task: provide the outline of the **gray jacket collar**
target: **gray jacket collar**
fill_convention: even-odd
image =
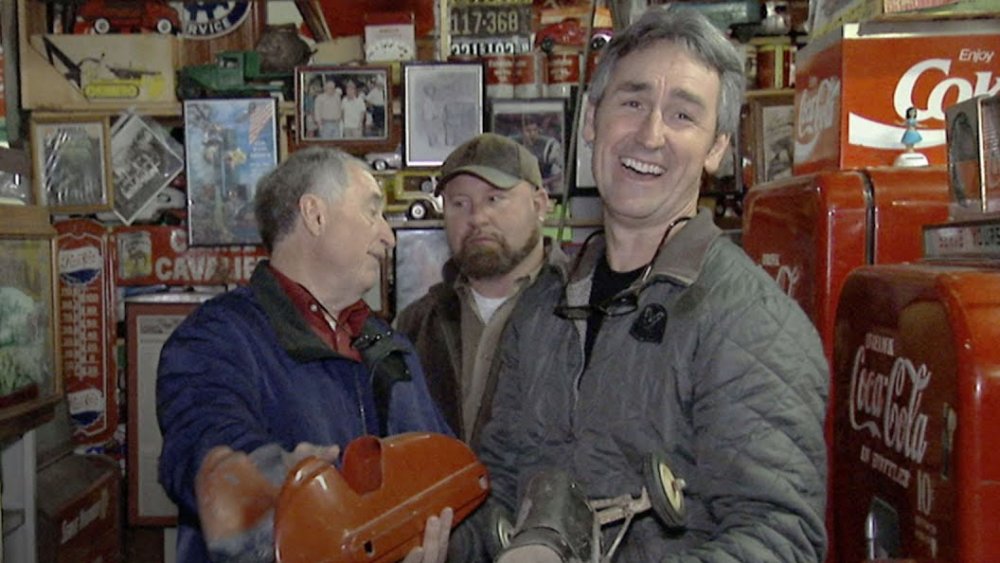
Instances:
[[[702,208],[698,214],[684,225],[664,246],[657,257],[646,283],[656,280],[667,279],[686,286],[690,285],[698,278],[708,252],[715,240],[722,235],[722,231],[715,225],[711,211]],[[584,250],[585,254],[580,257],[580,264],[573,276],[572,282],[591,278],[599,258],[604,255],[606,248],[606,240],[603,233],[594,237]]]

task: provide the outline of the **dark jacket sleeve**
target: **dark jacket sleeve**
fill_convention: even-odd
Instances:
[[[254,345],[246,336],[233,314],[218,307],[203,306],[194,312],[175,330],[161,351],[157,382],[157,415],[163,437],[163,448],[160,458],[160,479],[169,496],[190,514],[196,513],[193,486],[195,476],[205,454],[213,447],[224,444],[238,450],[251,451],[271,441],[266,432],[252,353]]]

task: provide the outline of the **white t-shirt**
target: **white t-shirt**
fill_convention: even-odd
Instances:
[[[345,96],[341,101],[343,114],[343,125],[345,129],[353,129],[358,130],[362,128],[364,123],[364,119],[367,107],[364,101],[360,96],[352,99]]]
[[[487,324],[496,311],[510,296],[495,298],[487,297],[480,294],[470,287],[476,305],[477,311],[483,323]]]

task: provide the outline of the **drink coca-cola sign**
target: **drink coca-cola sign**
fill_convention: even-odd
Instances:
[[[895,357],[888,372],[868,361],[870,355],[879,354],[893,356],[893,338],[868,333],[864,345],[857,347],[851,372],[848,401],[848,411],[851,428],[881,442],[887,450],[895,452],[916,463],[921,463],[927,450],[927,435],[928,415],[922,411],[923,396],[931,380],[932,374],[925,364],[917,363],[905,357]]]
[[[1000,90],[1000,33],[975,22],[957,22],[931,27],[922,22],[910,22],[902,27],[908,33],[860,36],[856,24],[846,25],[840,38],[820,41],[803,49],[796,60],[796,85],[795,172],[800,174],[822,170],[889,165],[904,148],[901,140],[906,127],[906,112],[911,107],[917,110],[917,127],[922,139],[914,148],[926,156],[931,164],[946,164],[945,108],[980,94],[997,94]]]

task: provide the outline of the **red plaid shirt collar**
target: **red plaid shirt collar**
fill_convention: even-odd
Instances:
[[[366,303],[362,299],[342,310],[336,319],[336,329],[327,321],[326,310],[308,289],[285,275],[270,265],[271,271],[295,308],[303,317],[319,338],[339,354],[357,361],[361,361],[360,353],[351,344],[355,336],[361,332],[361,328],[371,312]]]

